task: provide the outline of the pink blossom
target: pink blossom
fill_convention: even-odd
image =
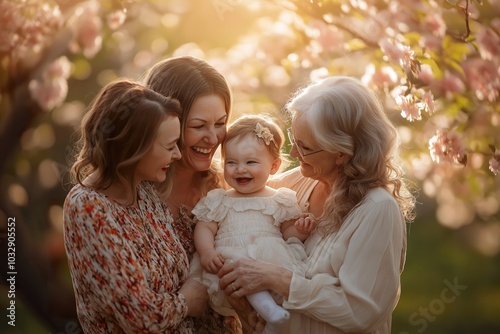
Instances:
[[[426,17],[423,22],[423,26],[427,29],[431,31],[434,36],[440,37],[444,37],[444,36],[446,32],[446,24],[444,21],[440,12],[433,10],[434,11],[430,11]]]
[[[400,44],[394,45],[389,39],[385,38],[385,39],[380,40],[379,45],[381,49],[388,58],[393,62],[397,64],[399,64],[402,59],[404,58],[404,54],[402,45]]]
[[[400,61],[400,64],[403,68],[408,69],[412,69],[415,63],[415,59],[414,52],[410,47],[405,45],[401,45],[402,47],[403,53],[403,57]]]
[[[431,34],[423,34],[422,36],[422,40],[420,43],[426,50],[431,51],[439,52],[442,46],[443,39],[439,37],[437,37]]]
[[[109,27],[111,30],[115,30],[121,26],[124,22],[126,18],[126,10],[117,10],[107,15],[107,23]]]
[[[19,36],[17,32],[21,29],[23,23],[23,19],[21,15],[20,7],[21,6],[12,2],[6,1],[4,2],[0,2],[0,22],[2,22],[2,27],[0,30],[0,54],[5,53],[9,53],[14,46],[18,43]]]
[[[416,97],[410,94],[405,96],[401,95],[396,97],[396,101],[397,105],[401,108],[401,116],[411,122],[415,120],[421,120],[421,110],[420,106],[416,102]]]
[[[62,56],[56,60],[51,64],[49,66],[45,72],[45,76],[48,78],[52,79],[53,78],[57,79],[58,78],[62,78],[66,79],[69,77],[71,69],[71,63],[67,58],[66,56]]]
[[[393,62],[401,66],[405,69],[414,71],[416,66],[414,51],[408,46],[404,45],[400,43],[392,44],[388,39],[384,39],[379,42],[379,46],[385,54]]]
[[[444,162],[450,163],[461,162],[464,158],[466,154],[465,148],[458,134],[449,131],[444,129],[439,129],[436,133],[429,141],[429,147],[430,153],[432,160],[439,163]]]
[[[91,0],[81,4],[77,9],[73,17],[68,21],[75,31],[75,39],[72,47],[72,51],[77,52],[81,49],[85,56],[91,58],[101,49],[102,43],[102,38],[101,34],[102,30],[102,20],[98,14],[99,10],[99,2]]]
[[[489,161],[489,168],[491,172],[495,175],[498,175],[500,172],[500,150],[497,149],[496,148],[492,158]]]
[[[392,86],[396,83],[398,78],[397,74],[393,68],[388,66],[385,66],[379,69],[376,69],[374,64],[369,64],[366,68],[365,73],[361,80],[368,86],[375,89],[380,88],[387,88]]]
[[[434,113],[435,108],[433,95],[431,91],[427,91],[422,95],[421,100],[418,104],[419,107],[421,111],[424,111],[431,115]]]
[[[336,28],[319,20],[312,20],[309,25],[305,27],[305,31],[308,36],[311,37],[311,42],[316,43],[318,48],[319,48],[319,52],[327,52],[331,50],[335,50],[336,48],[340,47],[343,41],[342,34],[337,31]]]
[[[50,110],[58,106],[63,102],[67,95],[68,87],[66,79],[70,76],[71,64],[64,55],[56,60],[46,68],[39,79],[30,81],[29,88],[32,97],[39,105],[43,110]]]
[[[32,80],[29,85],[29,89],[31,93],[32,98],[36,101],[41,108],[48,111],[58,106],[63,102],[67,95],[68,87],[66,79],[61,77],[51,80],[44,80],[40,81],[36,80]]]
[[[363,25],[363,31],[366,37],[367,38],[372,41],[377,41],[385,36],[385,31],[391,22],[391,13],[385,9],[381,11],[377,11],[374,15],[369,15],[366,21]]]
[[[444,91],[446,98],[451,99],[453,98],[453,94],[456,93],[463,93],[465,90],[465,86],[462,80],[457,76],[453,74],[446,70],[443,78],[439,83],[442,90]]]
[[[423,83],[428,85],[434,81],[436,79],[435,78],[434,74],[430,65],[426,64],[422,64],[420,67],[420,70],[418,74],[418,79],[423,82]]]
[[[477,33],[477,43],[479,47],[479,51],[483,59],[492,60],[498,58],[500,55],[500,36],[496,32],[489,28],[485,28]]]
[[[46,4],[42,4],[38,1],[30,0],[20,1],[4,0],[0,2],[0,21],[2,25],[0,32],[0,53],[10,54],[11,58],[19,58],[26,59],[26,54],[40,51],[48,38],[52,37],[54,30],[58,28],[62,22],[62,16],[59,7]]]
[[[486,100],[493,102],[499,99],[500,91],[500,74],[497,66],[491,61],[480,59],[472,59],[463,63],[464,72],[465,72],[468,84],[475,93],[476,97],[480,100]]]

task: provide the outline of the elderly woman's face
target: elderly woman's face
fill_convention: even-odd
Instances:
[[[329,183],[333,182],[337,174],[338,168],[337,161],[339,157],[339,153],[333,153],[322,150],[315,138],[314,131],[311,127],[304,114],[298,111],[294,116],[292,122],[291,133],[294,139],[294,143],[289,155],[298,159],[300,163],[301,174],[306,177]]]

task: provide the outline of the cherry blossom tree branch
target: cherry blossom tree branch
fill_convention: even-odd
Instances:
[[[469,1],[471,0],[465,0],[465,7],[461,7],[460,5],[456,5],[458,8],[464,15],[466,30],[465,34],[459,35],[454,33],[450,33],[450,36],[456,40],[461,42],[468,43],[467,39],[470,35],[471,34],[469,18]]]
[[[319,4],[320,2],[312,0],[311,1],[295,0],[290,0],[289,3],[292,3],[297,9],[293,9],[285,4],[286,8],[294,10],[294,11],[303,13],[311,17],[319,20],[324,22],[329,25],[332,25],[348,33],[354,37],[362,41],[367,47],[374,48],[379,48],[378,43],[370,40],[361,34],[350,28],[344,23],[336,16],[329,16],[327,20],[326,15],[341,10],[340,6],[338,6],[332,3],[328,3],[328,7],[326,3]]]

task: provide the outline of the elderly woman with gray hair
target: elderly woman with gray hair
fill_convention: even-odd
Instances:
[[[415,197],[408,191],[398,159],[398,144],[397,131],[386,115],[378,97],[353,77],[333,76],[311,84],[298,92],[286,106],[292,115],[292,125],[288,132],[292,148],[290,154],[299,160],[300,166],[280,175],[269,184],[273,187],[288,187],[296,191],[302,210],[311,213],[318,220],[318,227],[305,242],[308,257],[306,275],[301,276],[277,265],[246,259],[225,264],[219,273],[221,289],[234,298],[269,289],[284,297],[283,307],[290,311],[292,318],[282,333],[366,333],[389,334],[391,330],[391,317],[400,295],[400,274],[404,265],[406,250],[406,223],[413,220]],[[234,285],[240,288],[233,292]]]

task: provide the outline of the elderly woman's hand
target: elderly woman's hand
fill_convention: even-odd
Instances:
[[[288,298],[289,290],[292,276],[292,272],[275,264],[244,258],[236,261],[226,261],[224,265],[218,273],[220,279],[219,284],[220,289],[224,291],[226,295],[233,297],[241,297],[261,291],[266,290],[272,290],[281,295],[286,299]],[[279,276],[279,280],[275,279]]]

